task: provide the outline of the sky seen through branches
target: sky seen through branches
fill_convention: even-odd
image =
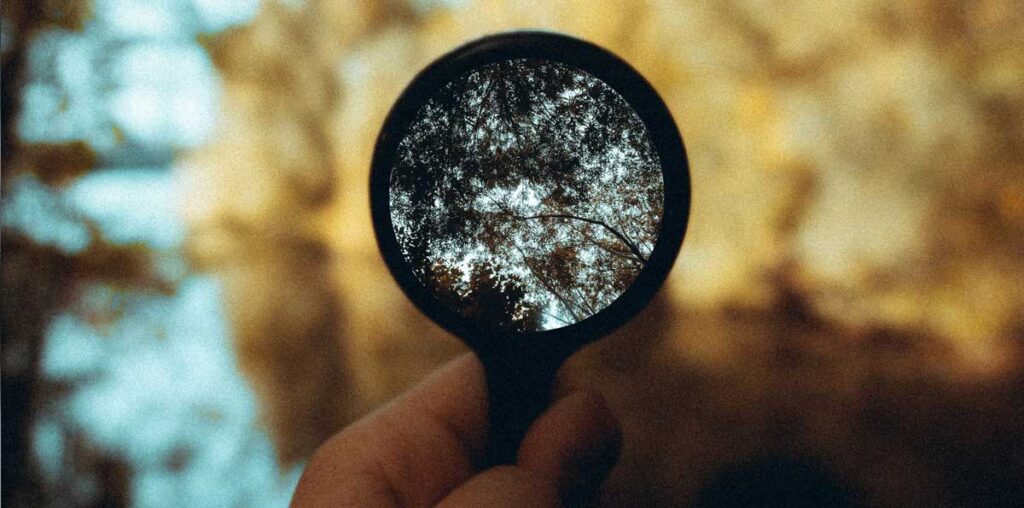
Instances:
[[[402,250],[415,274],[440,301],[459,313],[492,327],[521,331],[556,329],[586,319],[609,305],[630,286],[651,255],[661,223],[664,191],[661,167],[647,131],[639,116],[615,90],[589,73],[550,61],[519,59],[488,64],[463,75],[444,86],[418,111],[398,148],[390,184],[390,202],[393,225]]]

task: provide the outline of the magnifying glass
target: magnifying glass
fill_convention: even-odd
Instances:
[[[555,372],[572,353],[623,324],[647,304],[664,281],[681,246],[689,215],[690,183],[684,145],[667,108],[650,84],[627,63],[598,46],[568,36],[541,32],[515,32],[481,38],[444,55],[418,74],[392,107],[377,140],[371,170],[371,208],[378,245],[394,279],[422,312],[466,343],[478,355],[485,368],[489,394],[490,434],[486,466],[512,463],[528,426],[547,407]]]

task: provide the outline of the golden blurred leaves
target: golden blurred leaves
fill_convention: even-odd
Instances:
[[[689,151],[694,201],[689,232],[673,275],[655,306],[583,359],[577,377],[613,376],[604,386],[642,435],[619,478],[653,489],[652,501],[687,499],[698,479],[677,486],[636,472],[686,466],[697,476],[710,474],[712,463],[682,449],[673,421],[707,442],[718,462],[761,449],[757,436],[775,436],[777,446],[799,441],[797,452],[841,448],[851,438],[862,454],[836,460],[874,486],[877,499],[908,499],[888,483],[883,468],[906,468],[937,479],[926,453],[905,458],[869,438],[878,412],[895,411],[898,422],[913,422],[934,407],[970,405],[957,382],[995,380],[993,401],[1006,395],[998,380],[1019,368],[1024,301],[1024,188],[1020,138],[1024,139],[1024,55],[1020,50],[1024,6],[1018,1],[950,2],[936,0],[882,1],[715,2],[635,1],[504,2],[490,0],[424,7],[366,0],[340,3],[313,1],[296,8],[270,3],[253,25],[209,42],[225,81],[224,115],[215,143],[187,156],[186,180],[196,256],[229,269],[240,352],[282,413],[313,423],[330,399],[353,410],[339,412],[334,427],[385,400],[461,348],[456,341],[416,312],[392,282],[376,251],[367,204],[369,168],[375,137],[392,103],[417,71],[448,50],[483,34],[525,28],[562,31],[603,45],[635,66],[658,89],[674,114]],[[336,350],[346,395],[317,393],[316,379],[334,379],[329,361],[293,371],[290,362]],[[894,409],[930,383],[941,383],[952,399]],[[300,263],[287,259],[305,244],[323,252]],[[949,500],[934,481],[920,499]],[[256,357],[281,353],[288,359],[257,366]],[[765,419],[797,425],[784,436]],[[314,439],[303,433],[303,444],[285,455],[299,456]],[[286,394],[279,381],[307,391]],[[713,429],[734,428],[717,442]],[[337,328],[299,325],[319,320]],[[288,421],[283,428],[300,429],[306,424]],[[289,375],[260,372],[277,367]]]

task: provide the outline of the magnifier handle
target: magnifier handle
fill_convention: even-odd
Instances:
[[[546,409],[550,401],[552,384],[559,365],[534,359],[519,361],[509,355],[502,355],[502,357],[483,361],[485,366],[488,389],[489,419],[490,426],[484,468],[515,463],[517,457],[518,449],[528,429],[535,419]]]

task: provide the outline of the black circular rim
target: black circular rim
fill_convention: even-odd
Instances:
[[[520,31],[488,36],[468,43],[437,59],[418,74],[402,93],[387,116],[376,142],[372,161],[370,183],[371,214],[378,245],[392,276],[407,295],[420,310],[444,328],[459,337],[481,356],[523,350],[534,356],[566,356],[584,345],[605,335],[626,322],[646,306],[666,280],[680,249],[687,227],[690,205],[689,167],[683,142],[670,112],[654,88],[626,62],[601,47],[566,35],[546,32]],[[483,326],[441,304],[418,279],[402,253],[393,227],[390,208],[390,178],[397,147],[418,110],[442,86],[466,72],[485,64],[519,58],[533,58],[549,60],[588,72],[614,89],[638,114],[648,131],[661,164],[664,188],[663,216],[657,241],[648,261],[631,285],[613,302],[597,313],[572,325],[545,331],[516,332]]]

